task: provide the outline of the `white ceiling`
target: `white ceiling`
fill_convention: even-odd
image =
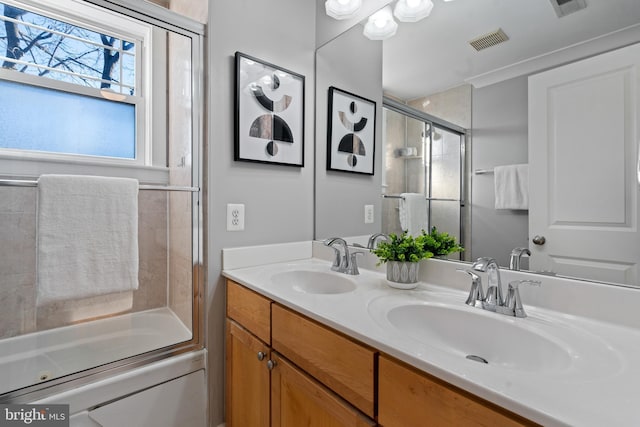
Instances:
[[[428,95],[457,86],[476,77],[595,38],[627,27],[636,26],[633,30],[640,29],[640,0],[586,0],[587,8],[558,19],[550,0],[458,0],[452,1],[434,0],[435,7],[429,17],[417,23],[400,23],[396,36],[383,42],[383,84],[386,93],[408,100]],[[500,28],[510,37],[508,41],[478,52],[469,45],[468,41]]]

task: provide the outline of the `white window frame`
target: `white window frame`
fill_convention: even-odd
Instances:
[[[36,163],[21,175],[37,175],[41,173],[56,173],[56,165],[63,164],[77,166],[78,173],[85,173],[83,169],[90,170],[91,166],[98,165],[144,169],[166,170],[166,159],[162,154],[166,149],[166,135],[153,135],[153,84],[165,86],[163,81],[154,82],[153,53],[161,52],[154,45],[154,31],[152,25],[101,7],[79,0],[0,0],[4,3],[90,30],[103,33],[136,43],[135,88],[135,95],[123,95],[124,99],[118,101],[134,105],[136,113],[136,155],[134,159],[35,151],[15,149],[0,149],[0,171],[11,176],[16,168],[16,161],[25,165]],[[0,79],[90,96],[100,99],[107,98],[99,88],[85,87],[45,77],[40,77],[10,70],[0,70]],[[122,170],[112,175],[123,175]],[[163,45],[163,40],[160,38],[156,41]],[[158,154],[154,162],[154,151]],[[42,165],[50,164],[54,166],[48,167]]]

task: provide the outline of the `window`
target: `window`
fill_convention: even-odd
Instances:
[[[19,1],[13,0],[0,0],[0,130],[0,155],[26,156],[40,159],[59,158],[78,160],[129,162],[144,165],[151,165],[151,131],[153,127],[150,116],[151,90],[153,77],[151,67],[144,62],[145,47],[150,51],[152,31],[148,25],[92,5],[71,0],[48,1],[42,0]]]

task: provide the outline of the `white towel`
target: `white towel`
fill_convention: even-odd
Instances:
[[[494,168],[495,205],[495,209],[504,209],[527,210],[529,202],[528,187],[528,164],[517,164],[515,165],[499,166]]]
[[[427,201],[424,194],[416,193],[402,193],[399,205],[399,212],[400,222],[402,230],[413,236],[417,236],[421,234],[422,230],[428,231],[427,217]]]
[[[42,175],[38,181],[37,282],[37,304],[41,305],[56,301],[83,298],[91,296],[134,290],[138,288],[138,183],[135,179],[63,175]]]

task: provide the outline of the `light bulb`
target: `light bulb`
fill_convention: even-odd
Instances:
[[[370,16],[366,24],[363,32],[366,37],[373,40],[383,40],[393,36],[396,32],[398,24],[393,19],[391,9],[388,5],[374,14]]]
[[[325,3],[325,7],[327,15],[335,19],[349,19],[355,17],[361,6],[362,0],[327,0]]]
[[[430,13],[434,6],[432,0],[398,0],[394,10],[394,14],[401,22],[416,22],[427,17]]]

